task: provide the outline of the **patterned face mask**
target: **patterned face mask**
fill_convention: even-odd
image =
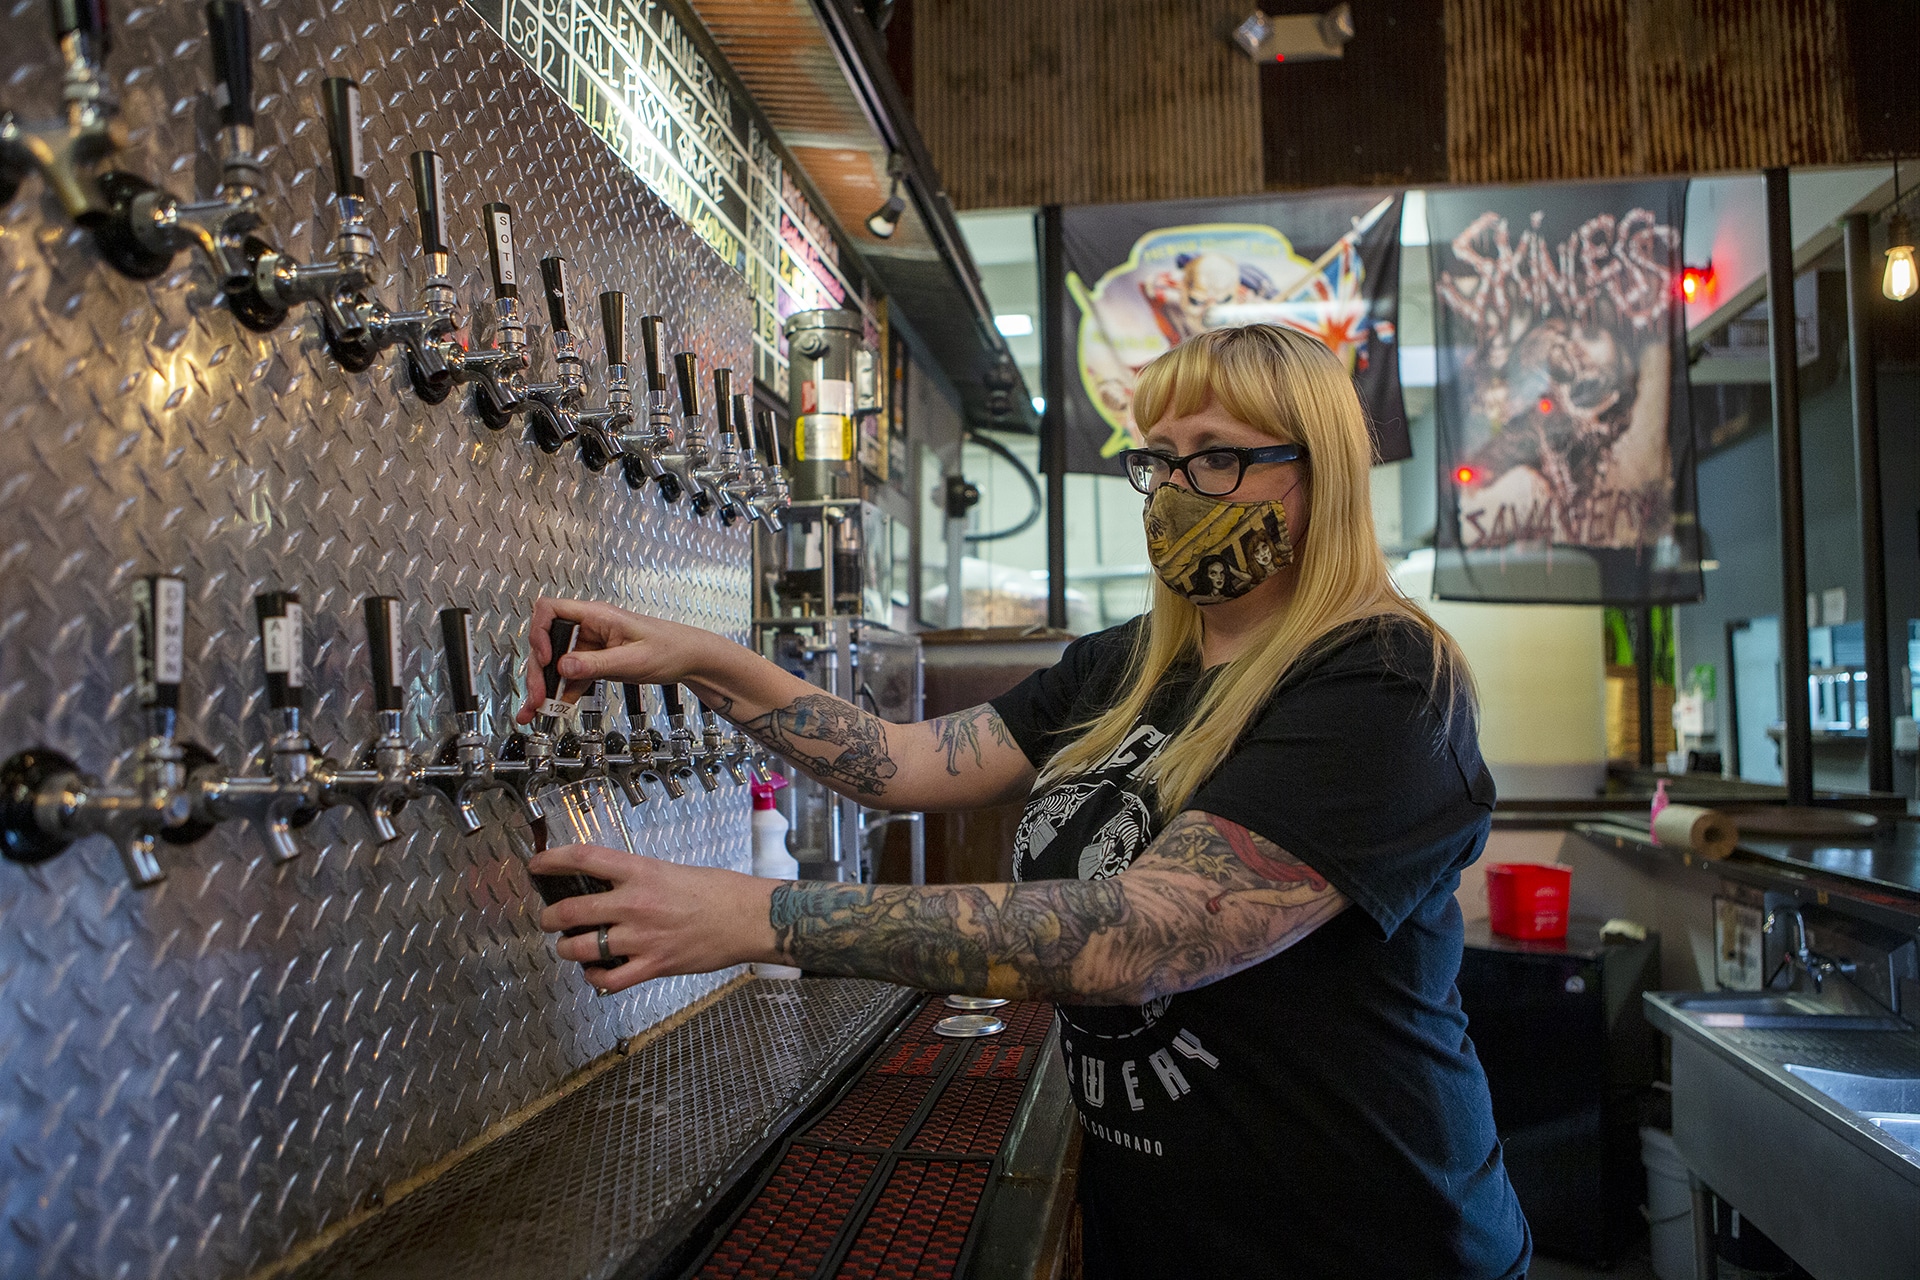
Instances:
[[[1293,554],[1284,506],[1280,500],[1240,503],[1202,496],[1169,483],[1158,486],[1145,507],[1145,530],[1149,557],[1158,576],[1170,588],[1200,606],[1238,598],[1293,561]]]

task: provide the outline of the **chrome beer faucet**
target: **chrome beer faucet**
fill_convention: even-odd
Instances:
[[[569,324],[566,259],[552,255],[539,262],[552,331],[552,347],[555,375],[552,381],[526,384],[520,389],[535,443],[545,452],[554,453],[580,435],[576,414],[585,394],[584,363]]]
[[[697,778],[705,791],[713,791],[717,785],[717,775],[710,776],[701,764],[696,745],[696,736],[685,710],[680,686],[675,682],[658,686],[667,715],[669,728],[667,738],[670,756],[668,767],[671,776],[683,782],[689,778]]]
[[[680,478],[662,464],[662,456],[675,451],[674,405],[665,377],[661,354],[661,316],[649,315],[640,318],[646,389],[642,415],[631,415],[621,439],[623,476],[629,488],[640,490],[652,479],[663,501],[673,504],[683,495]],[[689,383],[682,383],[682,400],[696,392]]]
[[[530,732],[510,734],[498,750],[495,769],[518,793],[529,821],[545,817],[538,798],[539,792],[557,779],[556,760],[558,743],[573,716],[574,706],[564,698],[564,683],[557,670],[560,658],[571,651],[577,639],[577,623],[556,617],[549,627],[550,657],[543,669],[544,699]]]
[[[609,752],[605,724],[604,681],[591,680],[574,705],[574,728],[562,736],[557,745],[554,769],[557,775],[569,782],[591,777],[609,777]]]
[[[481,731],[481,709],[476,693],[470,611],[463,608],[446,608],[439,615],[447,679],[453,711],[453,732],[438,746],[433,763],[424,770],[424,781],[439,790],[447,799],[466,833],[478,832],[487,824],[480,816],[477,801],[479,794],[491,790],[514,791],[514,787],[496,774],[494,757]]]
[[[625,456],[629,429],[634,422],[632,386],[628,376],[625,335],[626,294],[619,291],[604,291],[597,297],[608,364],[608,376],[605,407],[575,413],[581,461],[591,471],[601,473],[614,461]]]
[[[733,428],[734,396],[732,389],[732,370],[719,367],[712,372],[713,416],[717,430],[717,448],[709,448],[704,431],[700,433],[697,454],[694,439],[688,439],[688,477],[710,504],[709,510],[717,509],[724,523],[731,524],[740,514],[726,488],[738,475],[738,440]]]
[[[0,113],[0,204],[9,202],[27,173],[39,172],[70,220],[93,231],[107,218],[112,203],[100,187],[98,163],[126,145],[126,130],[117,118],[103,64],[111,45],[111,22],[105,0],[51,0],[56,41],[63,66],[62,84],[63,116],[51,120],[24,121],[11,111]]]
[[[369,369],[380,349],[372,328],[378,309],[363,293],[378,265],[375,240],[367,219],[368,200],[361,140],[360,90],[355,80],[333,76],[321,82],[322,99],[335,185],[335,202],[339,219],[329,258],[305,265],[276,250],[261,255],[254,267],[254,290],[265,305],[283,312],[300,303],[313,303],[320,313],[323,338],[336,361],[350,373]]]
[[[621,684],[631,736],[610,729],[605,732],[607,774],[620,786],[630,807],[645,804],[650,799],[641,781],[649,772],[653,746],[652,733],[645,723],[645,709],[639,686],[635,684]]]
[[[732,785],[737,787],[745,784],[747,780],[742,758],[733,753],[732,744],[721,725],[718,715],[703,699],[696,699],[699,705],[702,730],[702,745],[699,768],[705,773],[716,777],[721,770],[725,771]]]
[[[504,202],[491,202],[483,207],[483,225],[488,242],[496,324],[491,347],[466,351],[455,367],[457,381],[474,383],[474,410],[489,429],[503,430],[524,407],[525,372],[530,362],[525,325],[519,310],[517,259],[512,223],[512,207]]]
[[[770,532],[779,532],[782,527],[781,517],[791,502],[790,484],[780,454],[778,424],[772,410],[763,410],[758,413],[757,429],[760,461],[753,466],[753,486],[748,502],[749,508]]]
[[[175,738],[184,663],[186,588],[182,578],[155,574],[135,581],[134,590],[136,689],[146,722],[146,735],[126,785],[108,786],[85,774],[68,757],[41,747],[18,753],[0,765],[0,855],[29,865],[54,857],[83,835],[102,834],[114,841],[131,884],[146,888],[166,878],[157,855],[159,844],[193,844],[212,828],[194,812],[190,774],[214,764],[210,752]]]
[[[399,835],[393,820],[409,801],[422,793],[419,767],[403,735],[404,707],[404,654],[400,636],[401,602],[392,596],[369,596],[362,602],[369,650],[377,733],[358,753],[355,771],[336,776],[332,789],[365,811],[380,843],[393,841]]]
[[[697,359],[693,352],[681,352],[674,357],[675,374],[679,393],[681,416],[676,448],[656,452],[660,466],[674,477],[676,488],[691,494],[691,509],[696,516],[705,516],[716,508],[715,496],[695,477],[697,472],[709,466],[711,460],[704,418],[700,412]],[[715,389],[724,393],[716,397],[716,413],[725,413],[725,391],[730,390],[731,371],[715,372]]]
[[[205,9],[216,87],[222,161],[222,181],[209,199],[184,202],[138,175],[122,171],[107,171],[98,182],[110,208],[93,230],[102,255],[123,274],[135,279],[153,279],[167,271],[179,252],[196,248],[220,289],[229,310],[242,325],[257,332],[270,332],[286,319],[286,309],[265,300],[256,289],[255,275],[260,259],[273,250],[254,232],[261,226],[260,199],[261,173],[255,150],[255,107],[252,82],[253,56],[248,12],[243,0],[210,0]]]
[[[623,684],[623,691],[629,722],[628,750],[637,776],[652,779],[660,785],[670,800],[681,799],[686,793],[684,779],[676,768],[673,747],[667,736],[653,724],[645,700],[643,686],[636,684]]]

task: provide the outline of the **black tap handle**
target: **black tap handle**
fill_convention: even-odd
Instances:
[[[644,725],[647,718],[647,711],[641,685],[634,683],[622,683],[622,688],[625,710],[630,721],[636,728]]]
[[[409,155],[409,169],[416,198],[422,252],[429,255],[450,253],[444,189],[444,164],[441,156],[430,150],[416,150]]]
[[[642,349],[648,392],[663,391],[667,389],[661,357],[663,318],[657,315],[641,316]]]
[[[56,40],[63,40],[67,36],[75,33],[86,35],[96,58],[104,58],[111,45],[111,23],[105,0],[54,0],[52,5]]]
[[[684,717],[684,710],[680,688],[677,683],[659,684],[662,701],[669,717]]]
[[[480,709],[476,695],[470,610],[450,606],[439,613],[450,696],[456,713],[476,712]]]
[[[385,596],[369,596],[362,602],[368,640],[375,709],[383,712],[404,710],[403,672],[404,664],[400,632],[402,609],[399,599]]]
[[[338,196],[365,198],[364,162],[361,145],[360,89],[356,82],[345,77],[331,77],[322,82],[322,95]]]
[[[567,619],[555,618],[550,624],[549,634],[550,646],[550,657],[543,669],[543,681],[546,691],[541,713],[551,715],[567,715],[570,710],[563,697],[564,682],[558,672],[558,663],[561,657],[572,651],[577,638],[577,623]]]
[[[144,708],[178,710],[183,677],[186,590],[183,578],[151,574],[134,583],[136,684],[141,704]]]
[[[216,83],[216,99],[223,127],[252,126],[256,120],[252,84],[252,51],[249,15],[244,0],[209,0],[205,8]]]
[[[724,430],[726,426],[732,392],[732,371],[728,368],[716,368],[712,371],[711,380],[713,400],[713,411],[720,428]]]
[[[558,256],[551,256],[539,260],[549,316],[554,330],[558,332],[571,332],[567,311],[567,283],[566,258]]]
[[[269,705],[274,710],[295,709],[303,706],[304,666],[302,614],[298,591],[263,592],[255,601],[260,634]]]
[[[777,467],[782,465],[779,444],[779,429],[776,417],[772,410],[762,410],[759,415],[759,446],[766,461],[769,465]]]
[[[619,291],[603,291],[599,296],[600,313],[608,364],[625,366],[626,362],[625,328],[626,294]]]
[[[696,355],[691,352],[681,352],[674,357],[675,372],[683,415],[690,418],[699,415],[699,396]]]
[[[518,297],[518,285],[512,224],[512,207],[504,202],[491,202],[483,207],[483,217],[489,249],[490,265],[496,300],[513,299]]]
[[[742,444],[751,449],[751,413],[749,407],[749,398],[746,394],[736,393],[731,397],[732,429],[739,437]]]

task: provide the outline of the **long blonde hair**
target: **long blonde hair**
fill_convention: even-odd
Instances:
[[[1294,549],[1299,578],[1293,595],[1268,629],[1206,685],[1184,726],[1144,768],[1163,818],[1177,812],[1231,752],[1284,679],[1345,628],[1368,621],[1404,620],[1425,634],[1432,647],[1432,687],[1444,720],[1459,695],[1472,699],[1471,676],[1453,638],[1394,586],[1375,532],[1370,501],[1371,439],[1349,374],[1323,344],[1296,331],[1269,325],[1251,325],[1195,335],[1145,366],[1139,378],[1132,409],[1142,435],[1167,415],[1189,416],[1213,402],[1231,416],[1282,442],[1304,444],[1309,452],[1310,523],[1304,538]],[[1133,732],[1159,683],[1176,664],[1199,661],[1203,621],[1200,608],[1155,579],[1150,612],[1136,639],[1121,699],[1113,706],[1072,731],[1079,735],[1049,760],[1036,785],[1042,787],[1098,767]]]

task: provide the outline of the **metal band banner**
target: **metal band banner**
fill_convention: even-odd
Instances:
[[[1074,305],[1064,332],[1068,349],[1051,353],[1070,370],[1066,408],[1067,470],[1120,475],[1119,451],[1141,443],[1130,410],[1139,369],[1196,332],[1257,323],[1282,325],[1320,338],[1352,371],[1373,432],[1378,462],[1410,457],[1395,341],[1399,270],[1401,193],[1376,191],[1251,199],[1160,202],[1068,208],[1062,214],[1066,286]]]
[[[1492,601],[1637,604],[1696,601],[1702,594],[1683,308],[1679,305],[1686,184],[1682,180],[1431,192],[1428,210],[1435,303],[1439,506],[1433,591],[1442,598]]]

